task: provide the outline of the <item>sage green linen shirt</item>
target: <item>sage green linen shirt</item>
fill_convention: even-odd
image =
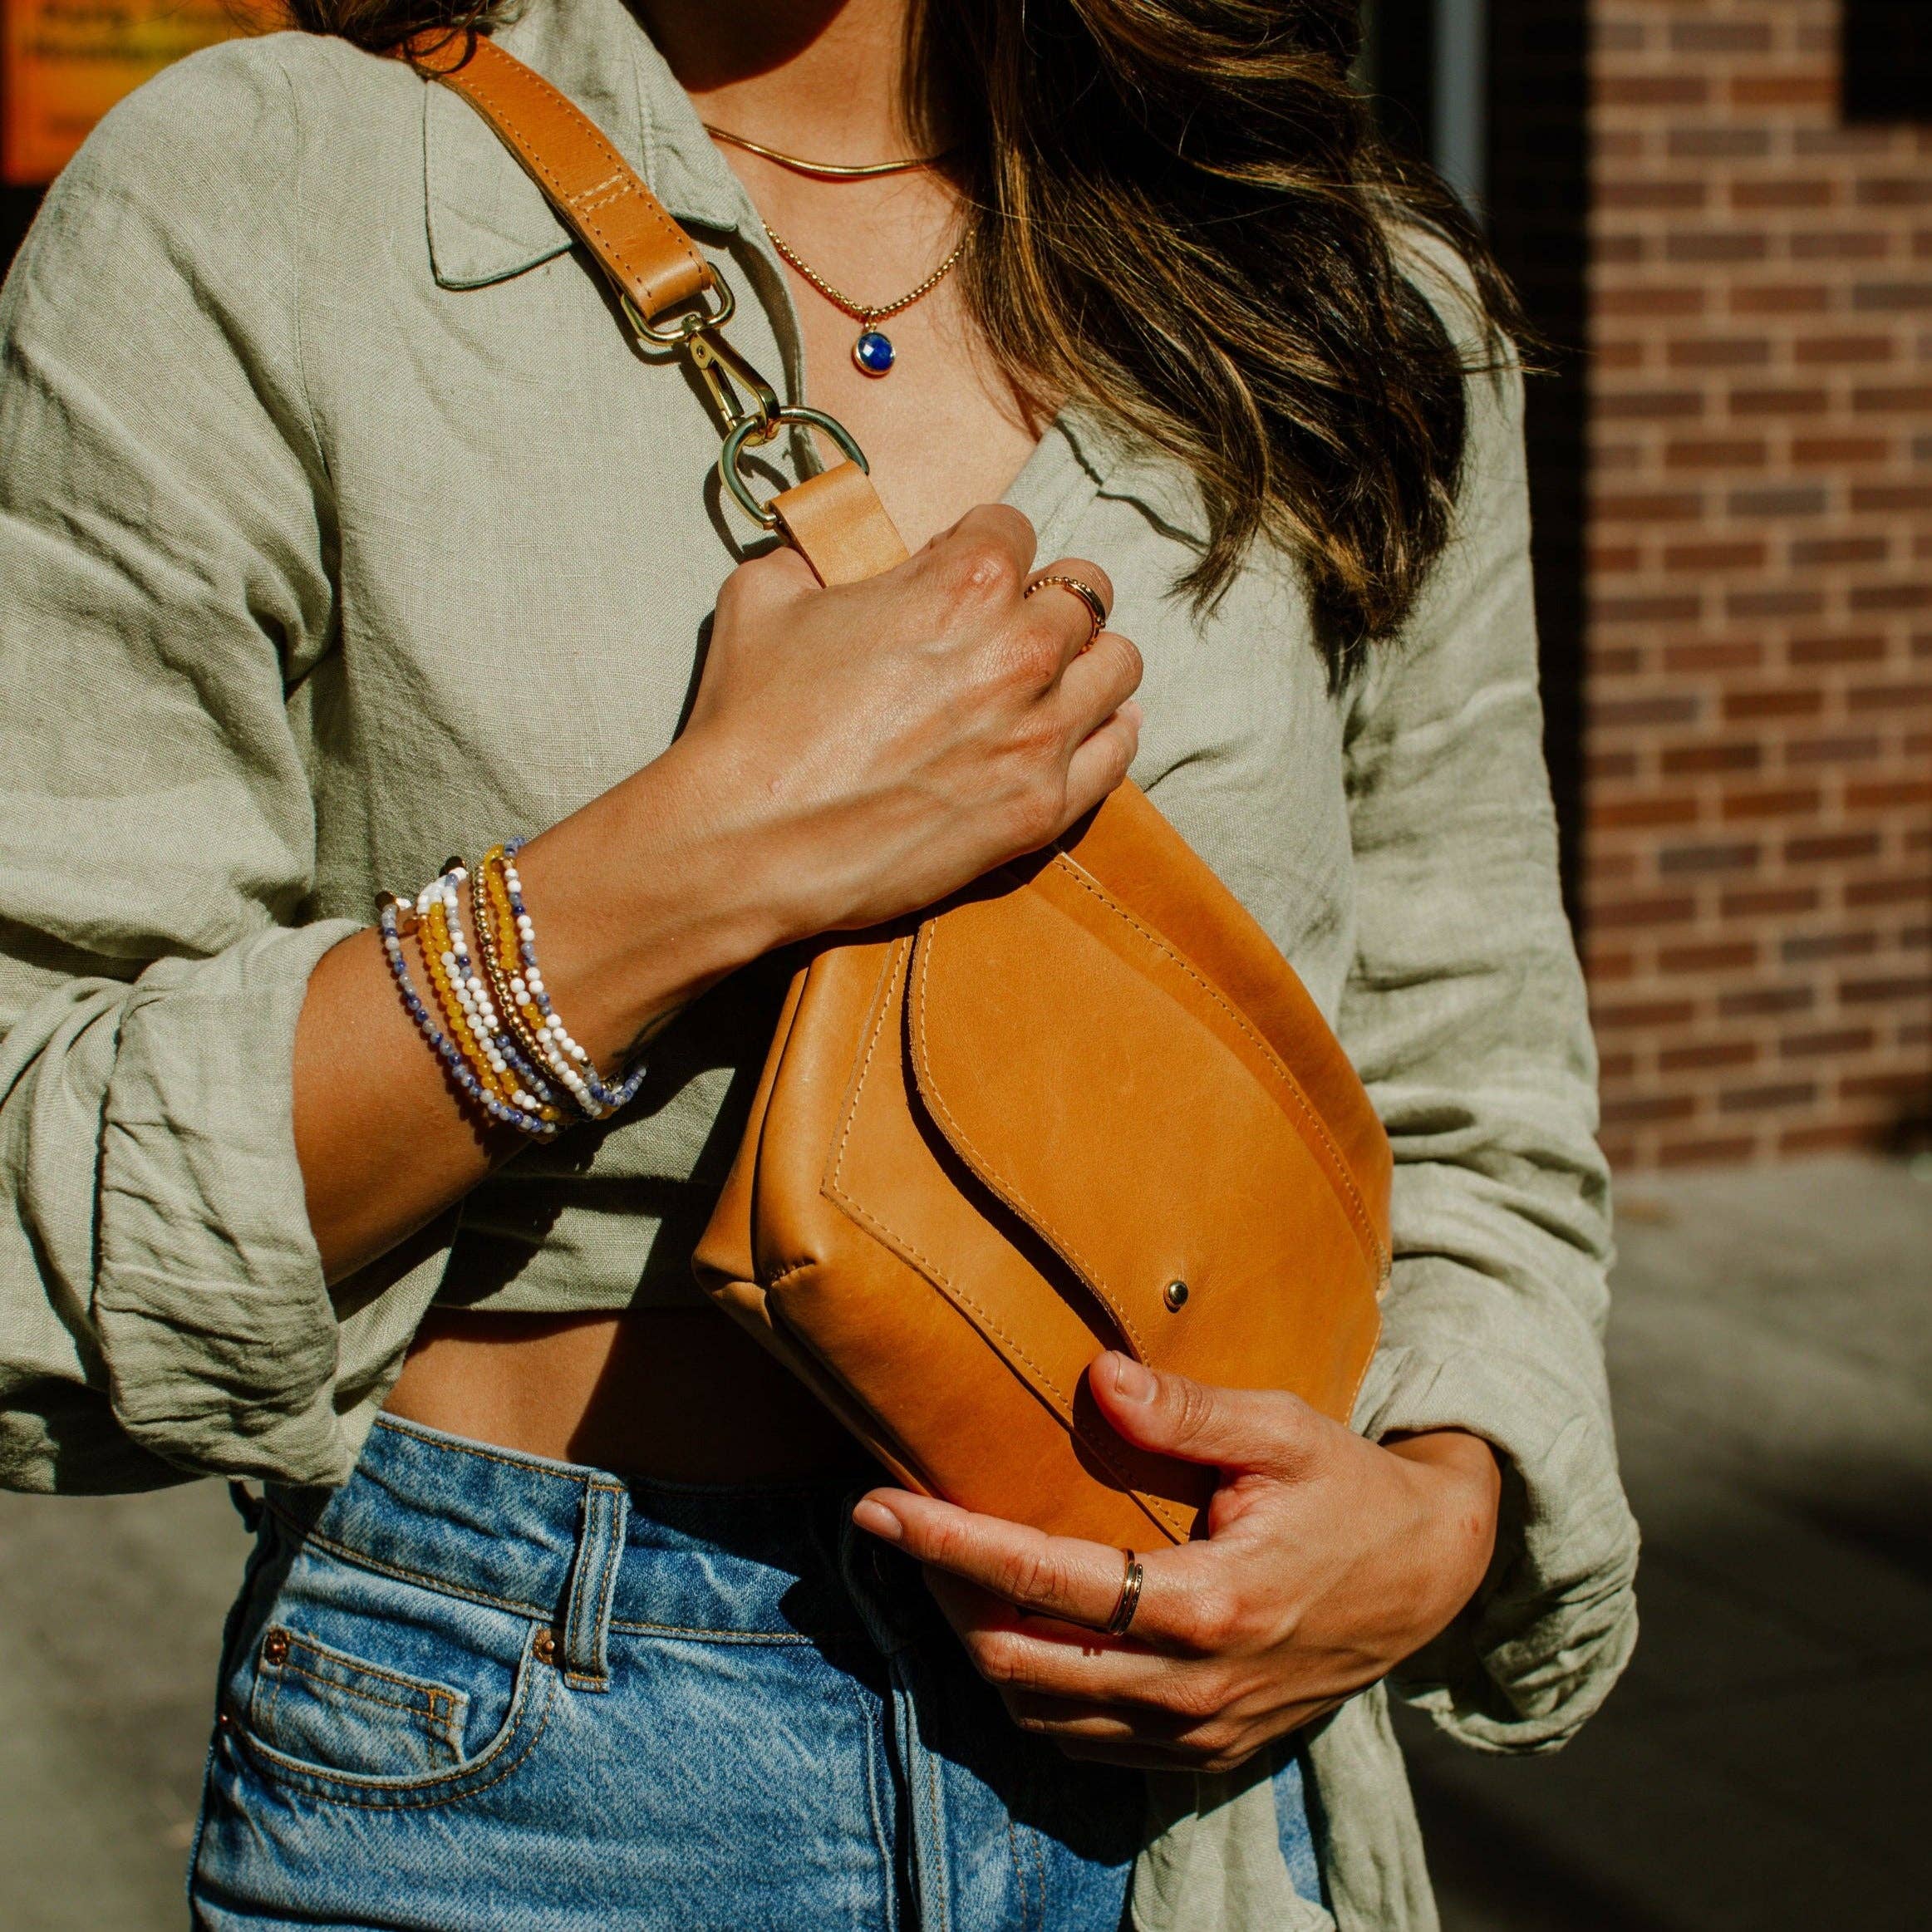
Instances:
[[[449,854],[555,822],[662,750],[678,727],[716,590],[747,541],[710,477],[717,433],[682,374],[638,356],[537,190],[459,98],[336,41],[283,34],[212,49],[165,73],[111,115],[52,192],[0,304],[0,1483],[52,1492],[142,1487],[211,1472],[325,1485],[341,1481],[432,1299],[508,1310],[619,1307],[689,1298],[688,1252],[732,1151],[769,1010],[755,972],[696,1007],[655,1046],[647,1089],[624,1120],[524,1154],[396,1258],[330,1292],[308,1231],[291,1129],[292,1032],[314,961],[368,917],[378,885],[414,890]],[[1472,377],[1471,445],[1456,533],[1407,630],[1341,699],[1330,698],[1293,571],[1259,557],[1211,615],[1172,593],[1202,525],[1189,479],[1078,411],[1055,423],[1009,493],[1056,553],[1101,560],[1147,666],[1138,780],[1270,932],[1340,1030],[1394,1140],[1395,1262],[1360,1428],[1467,1428],[1496,1444],[1507,1469],[1502,1544],[1485,1592],[1399,1688],[1479,1748],[1531,1751],[1561,1742],[1601,1700],[1633,1643],[1635,1533],[1619,1487],[1600,1353],[1609,1232],[1585,1004],[1558,895],[1536,682],[1518,381]],[[536,0],[503,40],[581,102],[704,243],[740,296],[737,346],[801,396],[797,323],[753,209],[620,0]],[[1159,1778],[1135,1905],[1144,1932],[1251,1932],[1332,1922],[1286,1886],[1265,1782]],[[1378,1688],[1314,1733],[1334,1917],[1352,1932],[1434,1924],[1402,1767]],[[1453,273],[1422,259],[1415,272],[1460,328]]]

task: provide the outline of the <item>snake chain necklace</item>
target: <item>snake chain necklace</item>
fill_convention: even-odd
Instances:
[[[887,302],[870,303],[856,301],[819,274],[767,223],[762,224],[774,250],[822,297],[860,325],[851,353],[855,367],[868,376],[882,377],[890,372],[897,360],[896,347],[878,323],[911,307],[938,287],[965,253],[963,239],[931,273],[908,292]],[[907,158],[868,164],[850,165],[814,161],[780,151],[707,123],[705,127],[713,139],[740,148],[808,178],[832,181],[867,179],[926,169],[942,156]]]

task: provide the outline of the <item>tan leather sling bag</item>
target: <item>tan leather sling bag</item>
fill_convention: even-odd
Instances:
[[[1057,848],[1001,868],[914,922],[814,946],[792,981],[736,1160],[694,1261],[704,1289],[795,1371],[902,1482],[976,1509],[1120,1546],[1147,1548],[1198,1534],[1215,1472],[1133,1449],[1100,1419],[1084,1378],[1104,1347],[1210,1383],[1289,1390],[1345,1420],[1379,1333],[1378,1294],[1388,1272],[1390,1149],[1367,1094],[1298,977],[1249,914],[1131,783]],[[688,355],[725,420],[721,479],[754,519],[788,538],[828,586],[870,577],[907,558],[848,434],[818,412],[780,403],[719,332],[731,298],[700,251],[592,123],[547,81],[484,39],[415,48],[417,64],[467,98],[504,139],[616,288],[645,348]],[[740,474],[742,450],[804,424],[831,435],[846,459],[761,504]]]

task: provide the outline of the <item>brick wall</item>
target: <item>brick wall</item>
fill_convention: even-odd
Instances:
[[[1836,0],[1593,0],[1590,476],[1585,740],[1589,807],[1581,884],[1587,956],[1603,1054],[1605,1143],[1623,1166],[1768,1157],[1886,1139],[1924,1115],[1932,1086],[1932,127],[1845,127],[1839,118]]]

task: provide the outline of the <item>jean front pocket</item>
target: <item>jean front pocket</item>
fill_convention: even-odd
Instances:
[[[406,1777],[454,1768],[462,1761],[468,1694],[444,1684],[402,1674],[335,1649],[293,1627],[277,1623],[262,1635],[247,1718],[252,1735],[282,1753],[307,1762],[378,1777]]]
[[[558,1679],[546,1658],[547,1628],[531,1615],[366,1568],[311,1541],[289,1541],[259,1575],[223,1696],[223,1734],[238,1753],[235,1769],[281,1790],[365,1808],[403,1808],[455,1802],[520,1772],[543,1733]]]

